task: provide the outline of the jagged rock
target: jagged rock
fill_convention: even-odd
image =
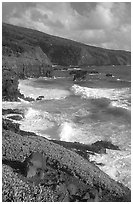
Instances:
[[[44,96],[40,96],[35,99],[37,100],[41,100],[45,97]]]

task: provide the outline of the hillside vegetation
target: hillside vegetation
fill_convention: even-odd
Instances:
[[[52,68],[52,64],[47,56],[42,50],[38,44],[35,45],[29,41],[24,42],[20,37],[19,29],[17,30],[12,30],[13,26],[8,26],[10,25],[3,24],[2,35],[2,96],[3,100],[14,101],[18,100],[18,96],[22,97],[18,90],[18,79],[24,79],[28,77],[36,77],[45,76],[49,77],[51,76]],[[26,39],[24,34],[22,39]]]
[[[38,77],[43,76],[50,77],[53,75],[53,71],[52,64],[63,66],[80,66],[81,68],[90,65],[101,66],[108,65],[127,65],[131,64],[131,53],[126,51],[118,50],[110,50],[87,45],[70,40],[50,35],[34,30],[16,26],[3,23],[2,28],[2,74],[3,78],[2,83],[2,92],[3,100],[7,100],[12,101],[17,100],[20,95],[18,88],[18,79],[24,79],[28,77]]]
[[[18,57],[20,56],[25,57],[25,52],[29,54],[29,50],[33,49],[34,51],[35,47],[39,47],[39,51],[37,51],[37,53],[43,51],[43,52],[45,56],[45,62],[46,64],[50,61],[46,58],[46,54],[47,56],[53,64],[66,65],[118,65],[122,65],[131,64],[131,53],[129,52],[124,51],[120,50],[110,50],[92,46],[87,45],[70,40],[50,35],[34,30],[16,26],[11,25],[3,23],[2,31],[3,37],[2,44],[3,42],[3,55],[10,56],[14,55]],[[38,56],[37,59],[38,61]]]

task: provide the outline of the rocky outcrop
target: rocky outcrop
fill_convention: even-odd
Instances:
[[[72,75],[73,75],[73,81],[80,80],[84,80],[86,78],[87,72],[88,71],[80,70],[72,70],[74,71],[70,71],[69,74]]]
[[[3,37],[3,42],[2,47],[3,51],[2,60],[2,96],[3,100],[15,101],[18,100],[18,97],[24,97],[19,93],[18,88],[18,79],[24,79],[28,77],[37,77],[44,76],[51,77],[52,75],[52,65],[49,59],[39,46],[32,46],[25,43],[19,42],[14,38],[13,40],[9,42],[9,39],[4,36]]]
[[[49,77],[51,73],[48,71],[52,71],[51,63],[47,56],[46,55],[41,49],[40,47],[25,46],[25,48],[24,52],[18,54],[17,55],[18,51],[13,51],[11,47],[11,51],[12,50],[11,54],[7,54],[9,53],[5,51],[3,55],[2,66],[3,64],[3,70],[8,69],[12,70],[16,73],[19,78],[35,77],[44,76],[46,76],[48,72],[49,73]],[[3,46],[4,51],[7,47]]]
[[[7,130],[3,130],[3,143],[2,147],[3,161],[3,201],[46,201],[57,201],[57,202],[66,200],[67,201],[83,201],[83,199],[88,199],[96,201],[111,201],[109,202],[118,201],[130,201],[130,191],[128,188],[112,179],[93,164],[86,160],[82,157],[75,153],[57,144],[55,144],[42,137],[28,134],[29,135],[22,136],[11,131]],[[43,179],[39,180],[34,179],[30,181],[24,175],[24,162],[33,152],[37,152],[44,155],[46,159],[46,163],[47,169],[45,167],[44,174],[45,172]],[[89,193],[89,195],[85,194]]]

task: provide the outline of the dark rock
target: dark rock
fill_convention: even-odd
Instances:
[[[3,119],[2,121],[2,125],[3,129],[7,130],[11,130],[17,133],[18,131],[19,133],[19,124],[17,123],[13,123],[11,120],[7,119]]]
[[[59,144],[64,147],[68,149],[70,149],[83,157],[83,158],[88,159],[89,159],[89,154],[93,154],[94,155],[96,153],[100,154],[104,154],[106,153],[106,149],[120,150],[118,146],[117,145],[113,145],[111,142],[107,141],[98,141],[90,145],[88,145],[76,142],[72,143],[74,142],[69,142],[53,140],[52,142],[55,143]]]
[[[71,75],[73,75],[73,81],[80,80],[84,80],[86,78],[87,72],[88,71],[82,70],[73,70],[68,73]]]
[[[12,116],[8,116],[7,118],[19,121],[23,119],[24,118],[20,115],[14,115]]]
[[[35,99],[37,100],[41,100],[45,97],[44,96],[40,96]]]
[[[120,150],[119,146],[113,144],[109,141],[98,141],[94,143],[93,142],[92,146],[95,147],[99,148],[99,151],[102,151],[104,154],[104,149],[109,149],[116,150]]]
[[[100,72],[93,70],[89,72],[92,74],[98,74]]]
[[[111,77],[114,76],[110,73],[107,73],[106,75],[107,77]]]
[[[24,116],[24,110],[16,109],[2,109],[2,115],[11,114],[22,114],[20,115]]]

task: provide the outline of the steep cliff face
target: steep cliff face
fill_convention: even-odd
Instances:
[[[7,27],[3,27],[2,46],[2,96],[3,100],[16,101],[21,95],[18,90],[18,80],[19,78],[23,79],[29,77],[34,77],[45,76],[50,77],[52,73],[52,64],[47,56],[42,50],[38,44],[34,45],[30,43],[30,39],[26,42],[22,41],[21,37],[18,33],[20,32],[16,31],[11,31],[10,27],[6,26]]]
[[[60,65],[114,65],[122,65],[131,64],[131,53],[129,52],[124,51],[120,50],[111,50],[87,45],[70,40],[54,36],[49,35],[41,32],[30,29],[20,27],[7,24],[4,23],[2,28],[3,36],[3,45],[8,53],[10,54],[12,51],[17,50],[16,54],[17,56],[24,52],[26,46],[28,49],[30,46],[34,48],[35,47],[40,47],[40,48],[48,57],[52,63]]]
[[[109,50],[101,48],[92,47],[86,46],[87,47],[82,47],[80,55],[80,59],[78,63],[78,65],[95,65],[99,66],[104,65],[122,65],[131,64],[131,54],[132,53],[121,50]]]
[[[53,36],[37,31],[30,29],[24,28],[3,23],[2,30],[2,65],[3,83],[3,87],[2,87],[4,95],[2,96],[7,100],[16,100],[18,94],[17,89],[17,78],[23,79],[29,77],[34,77],[45,76],[49,77],[52,76],[52,64],[65,65],[65,66],[76,65],[83,67],[86,65],[122,65],[131,64],[131,53],[125,51],[111,50],[90,46],[70,40],[57,37]],[[9,93],[6,95],[7,91]]]
[[[15,48],[17,49],[12,48],[12,43],[11,45],[5,46],[3,44],[3,59],[2,61],[3,69],[11,69],[15,71],[18,75],[19,78],[32,77],[34,77],[45,76],[47,72],[48,71],[52,70],[51,65],[52,65],[50,61],[46,55],[41,49],[40,47],[26,46],[25,44],[23,47],[19,47],[19,48],[20,49]],[[19,46],[19,44],[17,45]]]

